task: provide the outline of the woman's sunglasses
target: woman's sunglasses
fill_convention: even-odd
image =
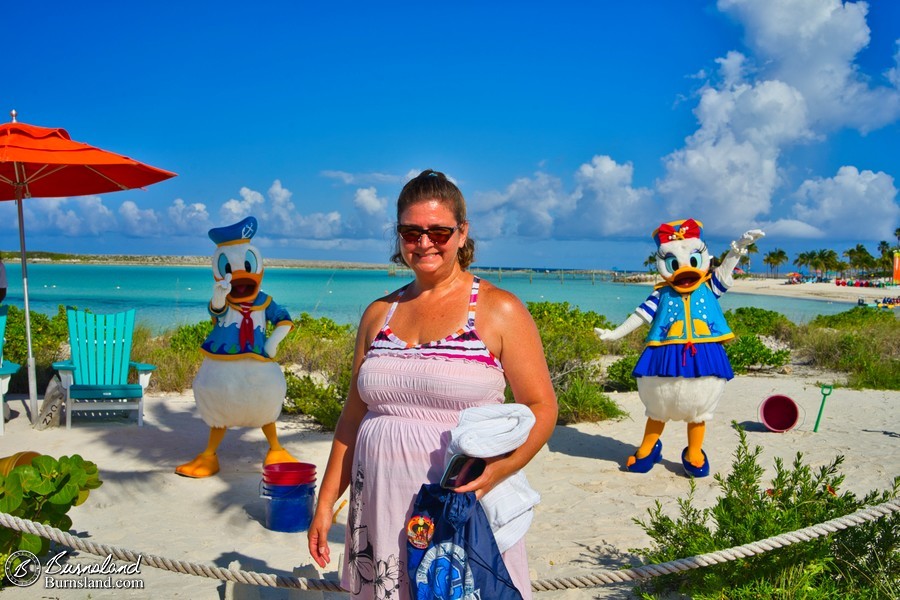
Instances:
[[[435,244],[442,245],[447,243],[458,227],[446,227],[442,226],[425,228],[409,225],[397,225],[397,234],[407,243],[412,244],[417,244],[424,234]]]

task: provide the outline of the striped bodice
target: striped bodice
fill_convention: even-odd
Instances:
[[[480,278],[474,276],[471,292],[467,323],[456,331],[442,339],[415,345],[407,343],[394,334],[390,327],[390,321],[407,287],[400,289],[397,301],[392,304],[385,319],[384,325],[375,337],[366,354],[366,358],[386,355],[408,357],[435,358],[449,360],[465,360],[478,362],[502,370],[500,362],[490,351],[479,336],[475,328],[475,318]]]

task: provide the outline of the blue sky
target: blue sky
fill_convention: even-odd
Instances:
[[[900,174],[900,2],[843,3],[837,0],[650,0],[642,2],[561,2],[162,2],[14,3],[3,10],[6,76],[0,83],[0,111],[17,110],[21,122],[67,129],[73,138],[176,172],[178,177],[148,188],[93,197],[28,200],[25,217],[28,249],[87,253],[212,254],[206,231],[252,214],[261,221],[255,242],[268,257],[384,263],[389,255],[396,195],[411,174],[433,167],[453,177],[467,198],[477,265],[638,269],[654,248],[649,233],[662,221],[690,217],[704,221],[708,245],[716,254],[748,227],[765,229],[759,255],[780,247],[793,259],[799,251],[866,245],[872,253],[900,227],[897,187]],[[0,202],[0,249],[18,248],[14,204]]]

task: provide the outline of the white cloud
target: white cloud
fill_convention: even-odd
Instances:
[[[242,187],[239,192],[242,200],[230,199],[223,204],[220,210],[220,214],[223,220],[228,223],[238,222],[244,218],[253,214],[257,207],[261,208],[264,203],[264,199],[261,193],[252,190],[246,187]]]
[[[266,227],[266,234],[290,236],[294,229],[295,222],[298,216],[292,201],[292,193],[281,185],[280,180],[275,180],[267,193],[271,205],[267,212],[261,205],[262,219]]]
[[[544,172],[536,172],[532,178],[523,177],[514,181],[502,192],[491,192],[473,195],[475,200],[468,209],[476,218],[471,218],[474,228],[473,235],[489,239],[494,237],[510,235],[519,235],[527,237],[547,237],[552,235],[555,215],[561,211],[568,212],[573,200],[563,189],[562,182],[557,178]]]
[[[761,77],[784,82],[800,91],[808,105],[810,122],[818,129],[829,130],[847,126],[865,132],[884,126],[900,116],[900,92],[897,88],[896,71],[884,74],[894,87],[872,86],[854,64],[857,55],[870,42],[870,31],[866,21],[868,6],[865,2],[843,2],[839,0],[719,0],[718,8],[740,20],[746,31],[746,42],[756,56]]]
[[[106,232],[114,230],[118,227],[115,216],[112,210],[105,206],[102,199],[97,196],[76,197],[73,202],[78,205],[77,211],[83,224],[83,233],[90,235],[101,235]]]
[[[194,235],[201,231],[205,231],[211,228],[208,212],[205,205],[201,203],[195,203],[187,204],[181,198],[177,198],[167,209],[167,213],[171,226],[171,232],[178,234]]]
[[[749,227],[758,217],[770,213],[771,197],[777,182],[776,160],[777,152],[772,149],[768,152],[754,146],[748,141],[738,142],[731,132],[725,132],[717,138],[693,138],[685,148],[675,152],[664,159],[667,172],[665,179],[659,183],[657,189],[665,198],[661,221],[682,218],[694,218],[702,220],[710,232],[722,231],[730,224]]]
[[[354,203],[358,210],[367,215],[385,215],[387,204],[387,199],[378,197],[376,187],[369,187],[355,190]]]
[[[315,213],[305,216],[298,217],[297,230],[292,237],[297,238],[302,238],[325,239],[336,237],[341,233],[342,227],[342,218],[340,213],[336,211],[325,213]]]
[[[158,237],[161,233],[159,225],[159,219],[155,211],[151,209],[140,209],[134,201],[126,200],[121,205],[118,212],[122,223],[122,233],[130,237]]]
[[[371,183],[389,183],[394,184],[403,183],[411,177],[406,177],[399,175],[375,172],[359,173],[353,173],[345,171],[335,170],[326,170],[321,172],[321,175],[326,178],[335,179],[346,185],[361,185]]]
[[[867,170],[861,172],[853,166],[845,166],[840,168],[834,178],[806,180],[794,194],[797,200],[794,211],[796,217],[828,233],[830,237],[837,240],[872,239],[894,239],[893,233],[900,219],[900,206],[897,202],[897,191],[892,177],[882,172],[877,173]]]
[[[646,233],[648,216],[656,213],[650,189],[633,187],[633,167],[632,163],[618,164],[609,156],[598,155],[588,164],[582,164],[575,175],[576,190],[572,197],[574,201],[564,208],[564,217],[557,221],[556,238],[593,238],[613,235],[617,236]]]
[[[767,236],[771,239],[782,239],[786,240],[797,239],[817,239],[825,237],[825,233],[820,228],[795,219],[779,219],[773,222],[763,222],[759,223],[759,227],[764,230]]]
[[[745,74],[744,59],[739,53],[731,53],[719,63],[723,78],[728,84],[718,88],[708,87],[702,91],[699,103],[694,112],[700,125],[698,130],[686,140],[685,147],[672,153],[663,159],[667,174],[657,183],[657,190],[666,200],[666,219],[694,217],[708,223],[709,232],[720,232],[750,225],[767,216],[771,209],[771,200],[780,181],[778,173],[778,159],[784,146],[811,140],[814,136],[807,124],[807,108],[803,96],[795,89],[780,81],[763,81],[751,84],[738,79]]]
[[[30,231],[36,233],[59,233],[73,237],[79,237],[83,235],[82,220],[75,211],[66,207],[67,199],[63,198],[42,198],[29,200],[23,204],[24,221],[26,234]]]
[[[64,198],[43,198],[26,200],[23,207],[26,236],[28,232],[58,234],[73,237],[95,237],[117,229],[117,221],[113,212],[105,205],[99,196],[86,196],[72,199]]]

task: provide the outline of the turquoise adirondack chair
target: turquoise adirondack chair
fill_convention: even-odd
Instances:
[[[2,416],[0,416],[0,435],[3,435],[8,408],[5,402],[5,395],[8,389],[11,376],[18,372],[20,365],[3,359],[3,349],[5,337],[5,331],[7,319],[8,306],[0,305],[0,404],[2,404]]]
[[[53,367],[59,371],[62,384],[66,391],[66,429],[71,428],[72,413],[84,411],[136,410],[138,426],[143,425],[143,396],[155,366],[131,361],[130,357],[135,315],[134,309],[112,314],[95,314],[68,307],[66,311],[72,359],[53,363]],[[138,384],[128,384],[128,378],[130,367],[138,372]]]

